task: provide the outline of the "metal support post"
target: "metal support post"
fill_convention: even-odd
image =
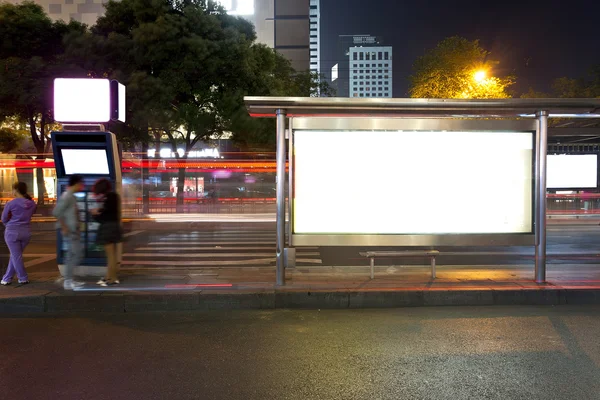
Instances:
[[[285,242],[285,210],[286,206],[285,199],[285,182],[286,152],[285,131],[286,115],[285,110],[279,109],[276,112],[277,132],[276,143],[277,141],[276,162],[276,284],[281,286],[285,284],[284,254]]]
[[[535,194],[535,235],[536,239],[535,256],[535,283],[546,283],[546,208],[547,208],[546,195],[547,148],[548,128],[548,111],[541,111],[536,114],[538,119],[538,127],[536,135],[536,156],[535,171],[536,175]]]
[[[431,273],[432,279],[435,279],[436,277],[436,263],[435,256],[431,256]]]
[[[293,123],[293,118],[289,117],[288,122],[288,160],[288,201],[287,205],[288,211],[288,227],[287,232],[288,238],[286,256],[285,268],[295,268],[296,264],[296,252],[292,245],[293,223],[293,214],[294,182],[294,146]]]
[[[371,257],[370,260],[370,274],[371,279],[374,279],[374,257]]]

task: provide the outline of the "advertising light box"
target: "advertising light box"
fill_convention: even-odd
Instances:
[[[559,155],[547,155],[547,188],[565,189],[572,188],[597,188],[597,177],[598,167],[596,154],[590,154],[570,155],[563,154]]]
[[[64,167],[64,171],[66,175],[78,174],[87,175],[109,175],[109,167],[107,153],[105,149],[64,149],[60,149]]]
[[[534,133],[514,131],[440,131],[296,130],[294,138],[294,189],[293,234],[361,235],[376,234],[409,235],[478,234],[532,233],[532,225],[534,156],[533,143]]]

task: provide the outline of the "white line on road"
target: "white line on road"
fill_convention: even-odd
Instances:
[[[204,241],[191,241],[187,242],[187,244],[196,245],[200,243],[204,244],[217,245],[233,245],[237,244],[244,245],[273,245],[275,241],[230,241],[226,242],[210,241],[202,240]],[[160,242],[151,242],[147,244],[151,246],[159,245],[163,246],[168,243]],[[180,240],[178,244],[186,244]]]
[[[238,260],[216,261],[145,261],[141,262],[137,261],[124,261],[120,264],[125,265],[142,266],[146,265],[161,266],[171,266],[192,267],[203,266],[207,267],[216,266],[235,266],[251,264],[268,264],[275,261],[275,257],[271,258],[264,258],[248,260]],[[318,264],[322,264],[321,260],[309,259],[297,259],[296,262]],[[127,270],[132,268],[123,268]]]
[[[225,247],[208,245],[204,246],[193,246],[189,247],[181,246],[159,247],[144,247],[136,248],[135,251],[167,251],[186,250],[190,251],[209,250],[227,251],[234,250],[261,250],[274,249],[277,247],[271,243],[267,246],[263,246],[259,247],[255,246]],[[316,250],[318,247],[302,247],[297,249],[298,253],[299,252],[307,250]]]
[[[229,253],[225,254],[219,253],[203,253],[185,254],[148,253],[127,253],[123,254],[123,257],[131,257],[152,258],[161,257],[184,258],[203,258],[226,257],[238,258],[243,257],[266,257],[271,256],[273,252],[271,253]],[[305,256],[315,256],[321,254],[317,252],[303,252],[302,255]]]

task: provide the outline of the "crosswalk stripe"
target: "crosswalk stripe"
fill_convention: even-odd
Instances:
[[[275,253],[273,252],[269,253],[227,253],[223,254],[217,253],[199,253],[189,254],[167,253],[127,253],[123,254],[123,257],[155,258],[158,257],[183,258],[203,258],[226,257],[238,258],[245,257],[267,257],[271,256]],[[305,256],[315,256],[320,254],[317,252],[308,252],[304,253],[301,253]]]
[[[276,245],[270,244],[269,245],[259,246],[242,246],[238,247],[232,246],[233,247],[226,246],[226,247],[206,245],[207,246],[193,246],[187,247],[183,246],[161,247],[144,247],[136,248],[135,251],[167,251],[186,250],[191,251],[214,250],[224,251],[239,250],[257,250],[276,249]],[[297,252],[308,250],[314,250],[318,247],[303,247],[297,249]]]
[[[226,242],[220,241],[202,241],[198,242],[189,242],[189,244],[197,244],[201,243],[202,244],[225,245],[233,245],[237,244],[246,245],[272,245],[276,242],[274,241],[232,241],[224,241]],[[147,245],[165,245],[165,242],[151,242]],[[180,241],[179,240],[180,244],[186,244]]]
[[[216,266],[236,266],[254,264],[261,266],[277,261],[275,257],[270,258],[264,258],[248,260],[234,260],[212,261],[196,261],[192,260],[186,261],[146,261],[142,262],[122,260],[121,265],[129,265],[138,266],[142,265],[159,266],[167,266],[196,267],[203,266],[207,267]],[[315,264],[322,264],[321,260],[313,259],[297,259],[296,262]]]

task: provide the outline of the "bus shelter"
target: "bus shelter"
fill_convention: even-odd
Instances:
[[[285,285],[285,267],[295,265],[295,246],[469,246],[474,245],[535,246],[535,282],[546,282],[546,187],[548,118],[600,118],[600,99],[494,99],[478,100],[246,97],[245,102],[251,116],[276,118],[277,151],[276,284]],[[454,199],[453,194],[467,189],[475,192],[474,200],[466,202]],[[286,242],[286,205],[289,210],[289,222]]]

